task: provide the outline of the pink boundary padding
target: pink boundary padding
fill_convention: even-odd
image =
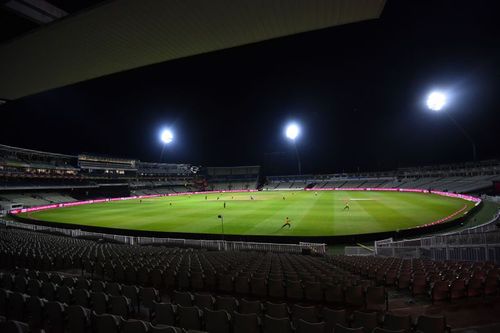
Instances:
[[[38,211],[50,209],[76,206],[88,204],[116,201],[137,199],[185,195],[198,194],[228,193],[235,192],[256,192],[259,190],[224,190],[220,191],[212,191],[190,192],[163,194],[147,195],[126,197],[102,199],[72,202],[39,206],[28,208],[10,210],[9,213],[15,215],[15,214]],[[418,189],[386,188],[319,188],[321,189],[310,188],[305,191],[383,191],[402,192],[425,193],[430,193],[443,196],[458,198],[469,201],[474,202],[476,206],[481,202],[480,198],[467,195],[438,191]],[[468,206],[464,206],[459,210],[439,220],[416,227],[417,228],[430,226],[442,223],[451,219],[465,210]]]

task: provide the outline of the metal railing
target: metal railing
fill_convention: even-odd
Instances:
[[[262,242],[251,242],[211,240],[150,237],[142,237],[119,235],[104,233],[89,232],[78,229],[71,229],[52,227],[23,223],[15,221],[0,219],[0,225],[34,231],[38,231],[61,234],[65,236],[79,238],[94,238],[132,245],[153,245],[176,246],[215,250],[244,251],[258,251],[271,252],[294,253],[300,254],[304,252],[315,255],[324,255],[326,252],[326,244],[322,243],[311,243],[301,242],[297,244],[266,243]]]
[[[492,261],[496,263],[500,263],[500,230],[497,226],[497,222],[500,221],[500,211],[494,217],[484,224],[458,231],[426,237],[398,241],[394,241],[392,238],[376,241],[374,245],[376,255],[383,256],[392,256],[406,258],[426,258],[436,260],[488,261]]]

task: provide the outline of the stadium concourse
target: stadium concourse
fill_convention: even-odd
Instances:
[[[166,240],[162,242],[122,242],[124,236],[82,233],[61,228],[41,227],[15,222],[8,215],[3,219],[0,231],[0,324],[5,332],[178,332],[188,331],[227,332],[360,332],[497,332],[500,328],[497,314],[500,309],[500,253],[497,223],[498,198],[481,194],[494,193],[500,174],[500,162],[494,161],[404,169],[382,173],[263,177],[258,166],[206,168],[184,164],[147,163],[139,161],[89,155],[71,156],[0,146],[0,196],[5,214],[12,209],[73,202],[77,200],[144,195],[154,195],[203,190],[298,190],[330,187],[347,188],[407,187],[482,195],[484,207],[457,230],[399,243],[397,239],[376,241],[374,249],[363,244],[363,257],[305,251],[292,251],[286,246],[259,245],[230,247],[231,242],[222,242],[222,247],[208,247],[201,241]],[[292,249],[307,249],[309,245],[303,244]]]

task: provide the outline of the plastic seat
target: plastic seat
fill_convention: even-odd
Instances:
[[[359,327],[363,328],[365,333],[371,333],[374,328],[378,326],[378,322],[377,313],[374,312],[370,313],[357,311],[353,311],[353,318],[351,324],[351,326],[355,328]]]
[[[196,307],[184,307],[178,304],[177,309],[177,326],[185,329],[189,329],[200,330],[202,325],[201,324],[202,312]]]
[[[310,323],[314,323],[318,322],[318,320],[316,312],[316,308],[313,306],[303,306],[296,304],[295,304],[291,307],[291,311],[292,321],[297,328],[298,322],[301,319]]]
[[[383,327],[386,329],[396,331],[400,330],[404,330],[406,332],[410,332],[412,324],[410,315],[398,315],[389,313],[384,316],[383,323]]]
[[[187,292],[180,291],[174,290],[173,293],[173,300],[175,304],[184,306],[185,307],[189,307],[193,305],[193,296],[191,293]]]
[[[22,321],[24,320],[25,306],[26,298],[24,294],[17,292],[12,292],[14,293],[10,293],[8,297],[7,316],[10,320]]]
[[[453,281],[450,285],[449,294],[449,296],[451,300],[464,298],[466,295],[466,283],[464,279],[458,279]]]
[[[287,281],[286,288],[286,297],[291,300],[298,301],[302,300],[304,296],[303,291],[303,289],[301,283],[297,281]]]
[[[263,307],[261,302],[257,300],[253,301],[250,301],[245,299],[241,299],[239,303],[239,313],[244,314],[256,314],[260,315],[262,313]]]
[[[90,295],[90,299],[93,312],[94,311],[98,314],[103,314],[107,312],[108,296],[102,292],[92,292]]]
[[[312,323],[304,320],[303,319],[299,319],[297,323],[297,328],[296,332],[299,333],[325,333],[325,323],[323,322]]]
[[[67,315],[67,324],[66,328],[68,332],[75,333],[86,333],[90,324],[90,310],[78,305],[73,305],[68,307],[66,311]]]
[[[8,321],[1,323],[0,324],[0,332],[11,333],[26,333],[30,332],[30,329],[28,324],[18,321],[12,320],[8,320]]]
[[[153,309],[151,317],[152,321],[155,325],[175,325],[176,313],[176,309],[174,305],[170,303],[162,303],[154,302]]]
[[[139,312],[139,290],[137,286],[129,285],[122,285],[122,295],[126,297],[130,300],[131,304],[134,309],[137,309],[137,312]]]
[[[44,317],[44,308],[45,304],[43,300],[36,296],[31,296],[26,302],[25,310],[26,312],[25,318],[31,329],[35,331],[42,329],[43,325]]]
[[[388,304],[387,299],[387,295],[386,291],[384,287],[369,287],[366,289],[365,300],[366,306],[366,310],[371,311],[386,311]]]
[[[218,276],[218,289],[223,292],[230,293],[234,292],[233,291],[233,277],[229,274],[221,274],[219,275]]]
[[[205,278],[203,273],[201,272],[192,272],[190,278],[191,289],[197,291],[204,290],[205,286],[204,280]]]
[[[282,280],[280,280],[268,279],[268,284],[267,282],[268,289],[268,293],[269,297],[274,298],[283,299],[285,296],[285,288],[283,284]]]
[[[362,329],[364,328],[349,328],[345,326],[340,324],[336,324],[334,329],[334,333],[364,333],[366,332]]]
[[[250,293],[250,291],[249,280],[247,276],[237,276],[235,279],[234,284],[235,288],[235,292],[242,295],[246,295]]]
[[[474,297],[481,296],[483,293],[483,288],[482,281],[480,278],[476,278],[474,277],[469,280],[467,285],[466,292],[466,296],[469,297]]]
[[[325,307],[324,307],[322,311],[323,319],[325,323],[325,328],[326,332],[332,332],[336,324],[340,324],[346,326],[347,324],[347,316],[346,311],[347,310],[343,309],[336,310]]]
[[[122,288],[120,284],[116,282],[108,282],[106,285],[106,290],[105,288],[106,293],[110,295],[111,296],[121,296],[122,294]]]
[[[58,301],[66,304],[69,305],[72,303],[73,299],[73,293],[72,288],[65,286],[59,286],[56,293]]]
[[[416,329],[417,331],[421,331],[427,333],[442,333],[449,330],[446,324],[446,320],[444,316],[432,316],[422,315],[417,318]]]
[[[326,289],[325,290],[325,301],[328,303],[335,305],[343,304],[344,303],[344,299],[345,297],[343,287],[340,285],[327,285]]]
[[[217,296],[216,299],[216,308],[219,310],[226,310],[228,313],[232,314],[233,312],[238,310],[238,306],[239,304],[237,300],[233,297],[231,296]]]
[[[194,293],[194,305],[198,307],[203,310],[206,309],[211,309],[211,311],[214,307],[215,299],[210,294],[206,294]]]
[[[109,314],[101,314],[103,315],[96,314],[92,314],[91,323],[93,333],[118,333],[119,331],[120,321],[119,317]]]
[[[146,333],[150,330],[149,324],[145,322],[140,320],[130,319],[129,320],[123,321],[121,322],[120,329],[120,333]]]
[[[41,292],[41,296],[47,300],[50,301],[54,301],[56,298],[56,285],[51,282],[44,282],[42,283]]]
[[[109,309],[110,307],[109,313],[111,314],[120,316],[124,318],[124,319],[128,319],[130,313],[132,309],[131,310],[131,305],[129,299],[128,299],[124,296],[111,296],[109,299]]]
[[[60,333],[64,332],[65,322],[65,318],[66,314],[65,312],[65,308],[63,304],[59,302],[51,301],[53,302],[48,302],[45,306],[46,313],[47,319],[46,325],[47,327],[47,331],[53,333]]]
[[[288,333],[292,332],[292,328],[290,320],[287,318],[275,318],[268,315],[264,315],[263,326],[263,333]]]
[[[250,280],[250,287],[251,293],[253,296],[260,297],[266,297],[267,295],[267,288],[266,281],[264,278],[260,278],[252,277]]]
[[[153,302],[158,301],[160,300],[159,296],[159,292],[155,289],[151,287],[147,288],[139,288],[139,292],[138,297],[139,295],[140,304],[149,310],[153,307]]]
[[[210,333],[229,333],[231,327],[230,322],[231,324],[231,316],[224,310],[214,310],[204,309],[203,316],[205,324],[205,330]]]
[[[256,313],[248,313],[244,314],[237,312],[233,312],[233,331],[240,333],[260,333],[260,319]]]
[[[359,308],[363,307],[364,303],[364,296],[363,287],[361,286],[350,286],[346,288],[345,293],[345,304],[350,307]]]
[[[307,282],[304,284],[305,298],[306,300],[314,302],[319,302],[323,301],[323,290],[320,282]]]
[[[449,297],[449,286],[448,281],[443,281],[439,280],[434,282],[434,283],[431,287],[430,293],[432,302],[439,301],[447,300]]]
[[[289,312],[288,313],[288,308],[286,303],[278,303],[266,302],[265,305],[265,310],[267,315],[274,318],[288,318]]]
[[[40,281],[32,279],[31,278],[28,282],[26,291],[28,295],[33,296],[41,296],[41,292],[42,284]]]
[[[74,304],[79,305],[86,308],[89,308],[90,304],[90,293],[85,289],[78,288],[73,290],[73,294]]]

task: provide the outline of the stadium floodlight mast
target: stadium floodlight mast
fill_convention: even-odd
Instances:
[[[162,160],[163,154],[166,146],[172,142],[174,138],[173,132],[170,129],[166,128],[168,129],[163,129],[160,134],[160,141],[163,143],[161,152],[160,157],[160,163]]]
[[[286,126],[285,133],[285,135],[288,139],[292,141],[296,155],[298,167],[298,174],[301,175],[301,165],[300,158],[297,147],[296,143],[296,139],[299,137],[300,133],[300,127],[295,123],[291,123]]]
[[[427,97],[426,104],[429,109],[433,111],[438,112],[443,111],[443,110],[447,103],[447,96],[444,92],[438,91],[432,91]],[[447,112],[444,112],[450,120],[462,133],[471,144],[472,148],[472,153],[473,161],[476,161],[476,146],[474,141],[472,138],[464,128]]]

